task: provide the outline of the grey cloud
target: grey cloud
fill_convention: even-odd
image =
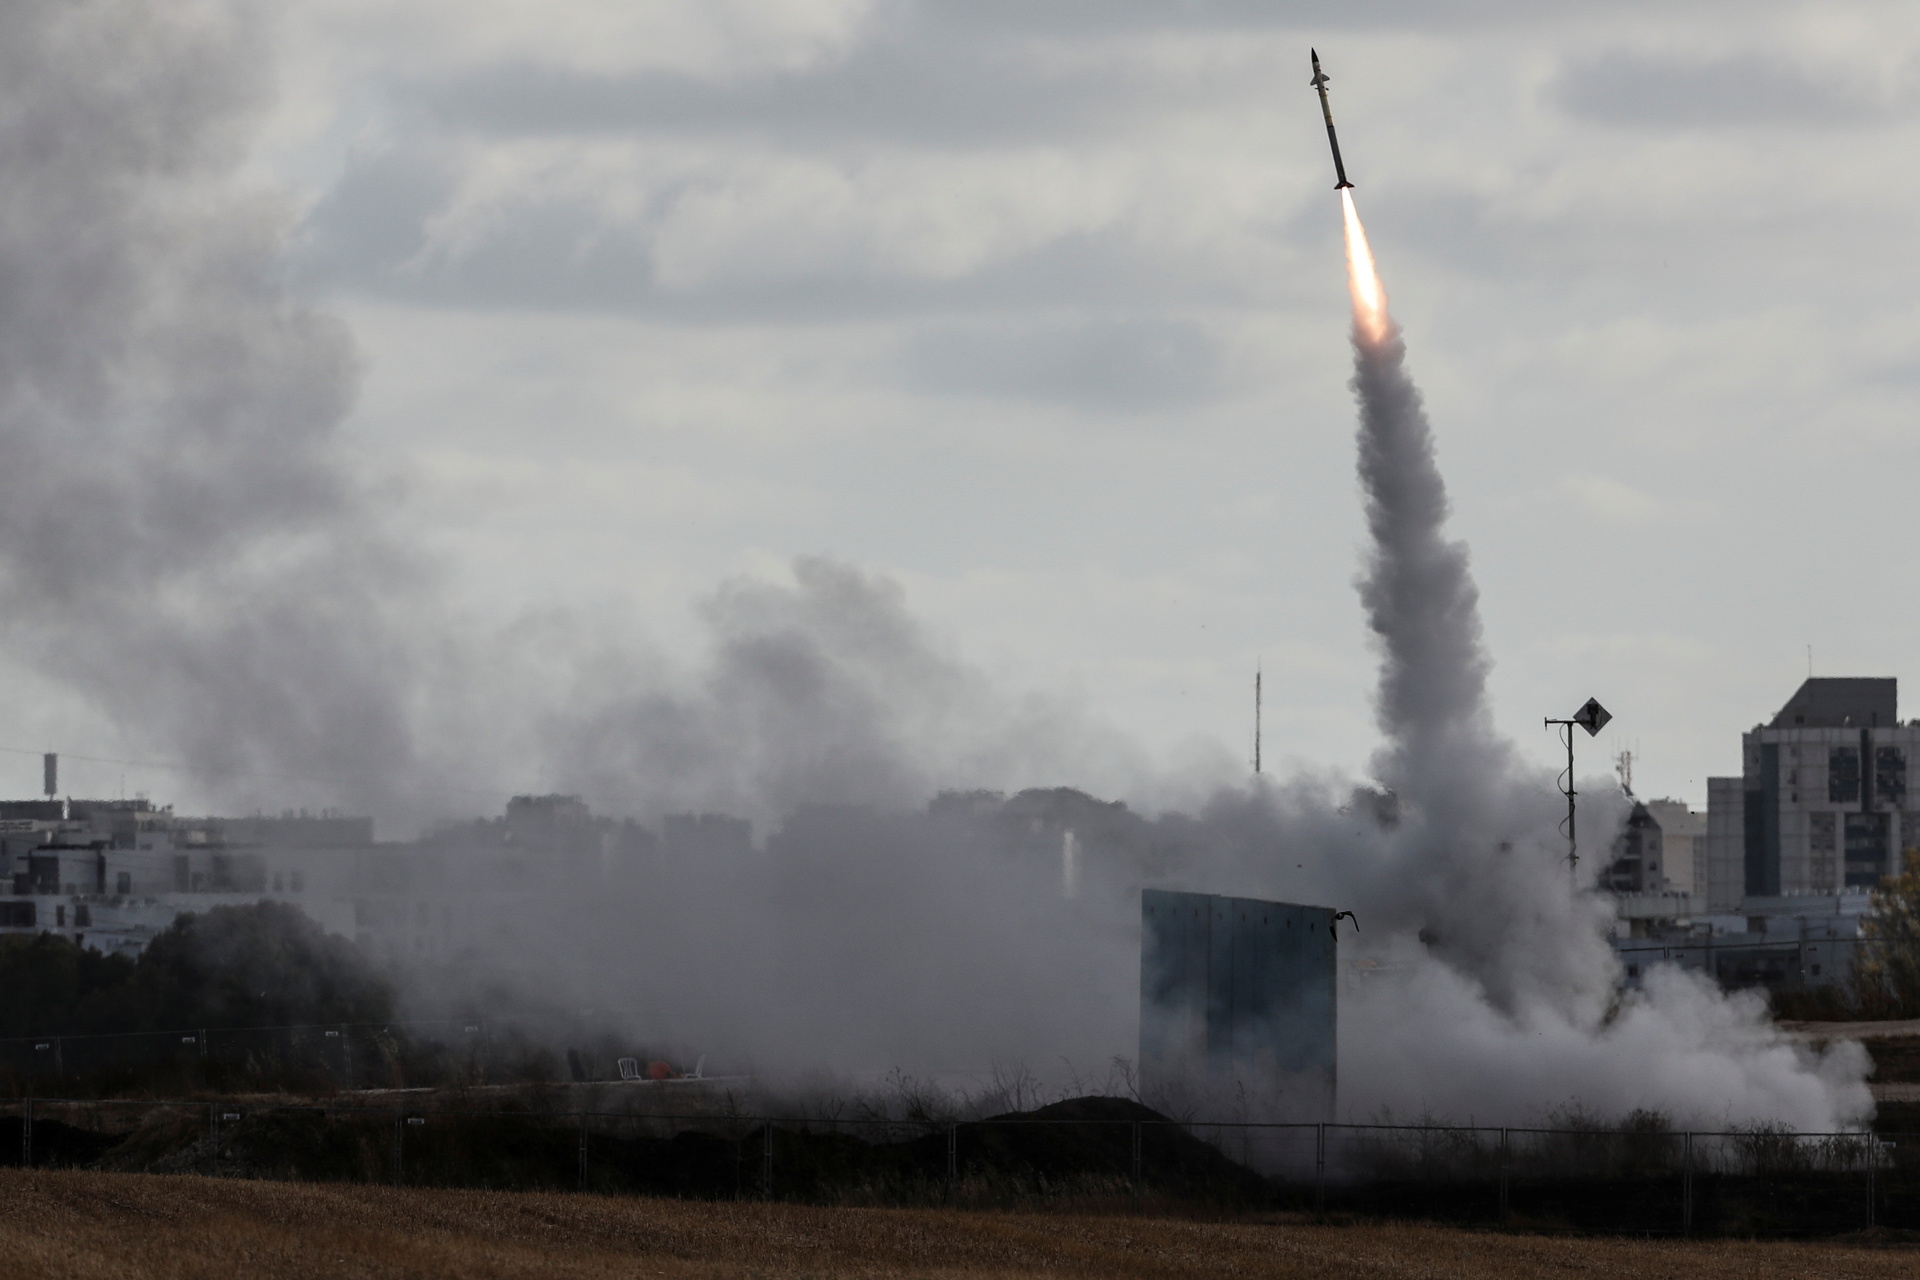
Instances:
[[[490,66],[416,82],[400,91],[409,105],[450,128],[500,135],[749,135],[790,145],[830,149],[889,141],[939,149],[1030,143],[1058,144],[1125,135],[1144,121],[1164,122],[1181,111],[1231,107],[1242,84],[1213,65],[1146,64],[1141,57],[1154,35],[1184,31],[1329,29],[1321,12],[1260,3],[1077,4],[924,6],[902,9],[879,21],[846,56],[800,69],[720,77],[661,71],[602,74],[528,62]],[[1339,26],[1414,25],[1432,10],[1421,5],[1348,6]],[[1458,6],[1453,21],[1540,11],[1538,6],[1501,3]],[[1264,80],[1267,71],[1249,68],[1248,75]]]
[[[1254,32],[1280,30],[1323,32],[1385,28],[1441,30],[1454,33],[1497,22],[1508,28],[1517,22],[1550,21],[1579,6],[1518,0],[1457,0],[1444,4],[1423,3],[1419,0],[1352,0],[1334,7],[1314,0],[1117,0],[986,0],[964,5],[941,5],[925,0],[913,10],[921,19],[953,29],[1025,30],[1078,38],[1104,32],[1151,33],[1185,30]],[[1655,9],[1658,5],[1644,0],[1626,7]]]
[[[661,191],[656,209],[615,225],[599,210],[559,200],[532,203],[457,254],[423,254],[427,224],[453,197],[452,177],[410,147],[359,156],[306,222],[297,257],[297,275],[312,286],[347,288],[433,306],[608,310],[700,323],[847,319],[993,311],[1013,307],[1124,306],[1146,294],[1168,305],[1256,306],[1298,285],[1230,272],[1216,258],[1168,256],[1119,228],[1068,234],[955,277],[930,278],[894,270],[853,251],[825,258],[805,272],[738,277],[681,289],[663,289],[656,279],[653,243],[657,219],[676,192]]]
[[[1829,69],[1754,55],[1702,60],[1612,52],[1564,66],[1552,92],[1562,107],[1575,116],[1615,125],[1666,130],[1695,127],[1760,127],[1845,125],[1881,117],[1890,112],[1860,81]]]
[[[367,282],[412,260],[427,244],[426,223],[454,195],[455,175],[428,149],[414,145],[352,154],[339,179],[310,212],[296,248],[302,273],[321,279],[348,279]]]
[[[1220,390],[1221,354],[1211,334],[1195,323],[1156,318],[1091,320],[1043,325],[937,325],[914,334],[901,355],[909,384],[925,390],[1054,401],[1108,411],[1158,408],[1207,398]]]
[[[607,227],[589,210],[551,203],[520,210],[479,243],[444,256],[427,251],[427,223],[451,195],[450,187],[413,175],[397,157],[382,157],[355,173],[314,210],[305,230],[297,271],[302,281],[315,286],[343,286],[436,306],[505,306],[521,309],[647,310],[656,296],[652,258],[644,227]]]
[[[1158,86],[1153,95],[1106,62],[1041,60],[1016,43],[998,41],[944,46],[888,41],[862,46],[843,62],[724,81],[665,73],[597,76],[537,65],[503,66],[470,73],[416,90],[423,108],[448,126],[499,134],[748,134],[794,144],[833,147],[889,141],[948,147],[1047,141],[1121,131],[1148,110],[1165,111],[1173,94],[1202,95],[1206,85]]]

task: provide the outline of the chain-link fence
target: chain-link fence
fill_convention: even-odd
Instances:
[[[350,1089],[620,1078],[622,1059],[644,1065],[653,1057],[643,1046],[625,1045],[594,1031],[589,1016],[493,1025],[481,1018],[206,1028],[0,1038],[0,1093],[60,1093],[67,1096],[196,1091],[281,1090],[300,1093]]]
[[[1920,1230],[1920,1135],[1800,1134],[1771,1129],[1728,1132],[1369,1125],[1174,1122],[1123,1099],[1082,1099],[1042,1109],[1055,1114],[953,1122],[766,1116],[706,1111],[568,1110],[561,1090],[545,1105],[448,1106],[439,1098],[376,1105],[356,1100],[294,1105],[236,1102],[32,1099],[0,1109],[0,1164],[309,1180],[852,1204],[944,1204],[981,1207],[1045,1203],[1123,1210],[1184,1206],[1409,1218],[1575,1232],[1767,1236],[1834,1235],[1876,1226]]]
[[[1328,1125],[1322,1139],[1331,1178],[1326,1202],[1358,1212],[1487,1223],[1520,1222],[1543,1228],[1650,1234],[1827,1235],[1876,1226],[1920,1227],[1920,1163],[1910,1139],[1867,1133],[1802,1134],[1766,1127],[1730,1132],[1615,1129],[1469,1128]]]

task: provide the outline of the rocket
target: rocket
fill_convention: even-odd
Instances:
[[[1314,74],[1310,83],[1318,93],[1323,112],[1337,175],[1336,190],[1349,189],[1354,186],[1346,176],[1332,116],[1326,87],[1331,79],[1322,71],[1316,50],[1310,49]]]

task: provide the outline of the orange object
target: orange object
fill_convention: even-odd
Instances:
[[[648,1063],[646,1069],[646,1077],[651,1080],[664,1080],[674,1078],[677,1074],[667,1062],[656,1060]]]

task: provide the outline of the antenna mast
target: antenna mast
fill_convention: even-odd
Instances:
[[[1257,662],[1254,689],[1254,713],[1253,772],[1258,777],[1262,771],[1262,674],[1261,667]]]

